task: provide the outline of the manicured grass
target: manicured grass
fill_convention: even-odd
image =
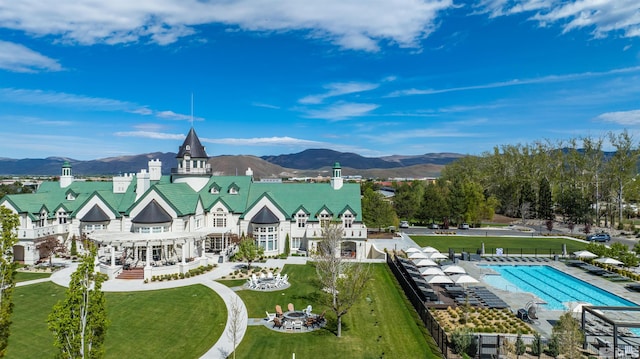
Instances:
[[[17,282],[21,282],[50,277],[52,273],[46,272],[16,272],[15,280],[17,284]]]
[[[154,291],[115,293],[106,293],[108,317],[111,323],[108,329],[105,345],[107,358],[148,358],[152,357],[179,358],[196,358],[201,356],[216,342],[223,332],[226,321],[227,313],[222,299],[214,292],[202,285]],[[46,319],[54,304],[65,296],[65,288],[47,282],[16,288],[14,295],[14,309],[7,358],[34,358],[53,357],[55,350],[53,346],[53,335],[47,330]]]
[[[485,245],[485,254],[495,253],[495,248],[503,248],[503,253],[511,255],[528,254],[537,254],[541,255],[560,254],[562,251],[562,245],[565,244],[568,252],[569,253],[587,248],[587,242],[581,241],[576,241],[564,238],[554,237],[533,238],[527,237],[495,237],[473,236],[460,236],[449,235],[445,236],[410,236],[420,247],[431,246],[446,254],[451,247],[455,252],[465,251],[471,253],[476,253],[476,250],[481,248],[483,242]]]
[[[338,338],[335,334],[336,325],[333,313],[327,310],[328,323],[325,329],[301,334],[291,334],[271,330],[262,326],[250,326],[247,333],[237,351],[238,358],[291,358],[294,352],[298,358],[306,358],[319,357],[323,359],[340,358],[378,358],[382,357],[405,358],[435,358],[439,356],[431,351],[432,343],[419,320],[396,283],[392,273],[385,264],[372,264],[373,279],[360,302],[355,305],[343,318],[342,337]],[[287,303],[291,302],[298,308],[302,308],[311,303],[314,313],[319,313],[325,310],[318,301],[315,269],[311,263],[306,265],[286,265],[282,273],[289,273],[291,288],[282,291],[264,292],[243,290],[238,292],[247,305],[250,317],[265,317],[265,311],[274,312],[275,305],[280,304],[285,311]]]

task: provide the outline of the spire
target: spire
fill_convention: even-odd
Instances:
[[[189,132],[183,143],[179,148],[176,158],[184,158],[185,154],[189,154],[191,158],[208,158],[205,148],[201,143],[193,127],[192,126]]]

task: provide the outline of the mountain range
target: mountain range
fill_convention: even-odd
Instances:
[[[251,168],[256,178],[306,177],[327,176],[335,161],[340,163],[343,175],[359,175],[365,178],[407,178],[438,177],[443,166],[465,155],[453,153],[432,153],[408,156],[397,155],[381,157],[364,157],[354,153],[347,153],[324,149],[309,149],[298,153],[273,156],[225,155],[210,157],[209,162],[215,174],[224,175],[244,174],[247,168]],[[123,173],[135,173],[147,166],[147,162],[152,159],[158,159],[163,163],[162,174],[169,174],[171,168],[176,167],[176,153],[155,152],[144,154],[83,161],[69,158],[51,157],[40,159],[20,159],[0,158],[0,176],[54,176],[60,174],[62,164],[67,160],[72,166],[73,174],[77,176],[111,176]]]

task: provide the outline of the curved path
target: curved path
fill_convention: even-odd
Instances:
[[[223,299],[229,314],[232,310],[234,302],[240,311],[240,325],[236,334],[237,344],[240,344],[246,332],[249,319],[246,306],[239,296],[230,288],[215,281],[217,279],[227,275],[243,263],[226,262],[220,264],[210,272],[194,277],[177,280],[145,283],[141,280],[129,280],[111,279],[103,283],[102,290],[106,292],[122,292],[145,291],[172,288],[200,284],[207,286],[214,291]],[[226,358],[234,349],[230,313],[224,331],[217,341],[201,358]],[[73,263],[68,266],[53,273],[49,278],[39,279],[17,283],[16,286],[21,286],[49,281],[64,287],[69,285],[71,274],[77,269],[77,264]],[[282,268],[286,264],[306,264],[306,258],[300,257],[290,257],[286,260],[269,260],[260,266],[268,267],[277,267]]]

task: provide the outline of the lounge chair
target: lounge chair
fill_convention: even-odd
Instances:
[[[276,317],[281,318],[283,317],[283,314],[282,309],[280,305],[276,305],[275,307],[276,313]]]
[[[295,311],[294,306],[292,303],[289,303],[288,306],[288,310],[292,312]]]
[[[278,319],[276,316],[273,321],[273,328],[277,328],[276,327],[281,329],[283,326],[283,324],[279,317]]]
[[[272,314],[271,314],[268,312],[266,312],[267,318],[266,317],[267,322],[273,321],[276,317],[276,313]]]
[[[610,347],[611,345],[611,343],[609,341],[602,339],[599,337],[595,337],[595,339],[599,347]]]

